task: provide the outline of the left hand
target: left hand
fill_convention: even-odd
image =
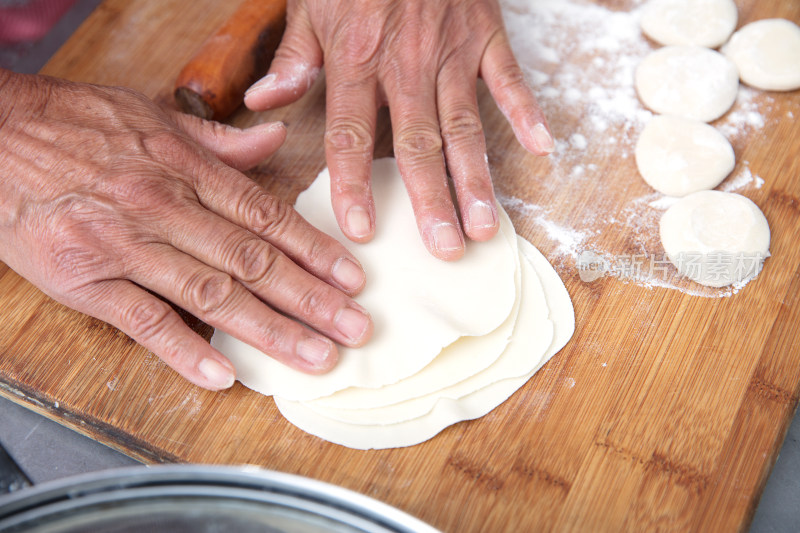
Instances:
[[[420,234],[431,253],[444,260],[456,260],[464,254],[464,236],[449,192],[445,164],[453,180],[465,234],[478,242],[493,237],[498,229],[498,218],[476,95],[476,79],[481,76],[525,149],[542,156],[553,151],[553,140],[544,116],[511,51],[497,0],[289,0],[286,32],[267,76],[249,89],[244,101],[251,110],[263,110],[291,103],[307,92],[324,62],[327,79],[326,158],[331,173],[333,210],[344,234],[353,241],[366,242],[374,235],[375,215],[370,185],[370,174],[378,107],[388,104],[392,123],[395,154],[412,202]]]

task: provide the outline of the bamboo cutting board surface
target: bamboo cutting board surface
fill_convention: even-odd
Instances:
[[[452,426],[431,441],[406,449],[360,452],[329,444],[294,428],[282,419],[271,400],[238,385],[222,393],[206,392],[182,381],[164,364],[115,329],[58,305],[0,263],[0,393],[145,462],[247,463],[328,481],[380,499],[447,531],[620,530],[739,530],[747,528],[796,406],[800,384],[800,246],[800,170],[799,93],[766,93],[745,89],[737,108],[717,125],[729,134],[737,154],[737,168],[723,187],[747,195],[764,210],[772,230],[771,255],[760,277],[736,292],[704,289],[674,278],[661,263],[656,225],[664,203],[637,175],[630,149],[642,124],[643,108],[631,109],[624,98],[636,98],[618,86],[588,87],[593,67],[609,69],[612,55],[627,60],[655,47],[651,42],[615,30],[624,47],[615,50],[599,37],[587,47],[562,47],[550,61],[545,40],[525,68],[534,79],[560,146],[553,158],[539,159],[524,153],[484,88],[479,92],[491,166],[499,195],[520,233],[534,243],[554,263],[574,300],[577,327],[572,342],[506,403],[481,419]],[[202,41],[235,9],[237,2],[158,0],[106,0],[45,68],[45,73],[80,81],[133,87],[168,105],[175,76]],[[320,80],[302,100],[287,108],[264,114],[240,112],[230,120],[237,126],[282,119],[290,125],[286,146],[251,174],[270,190],[291,200],[323,169],[324,81]],[[627,13],[640,3],[620,0],[582,6],[594,26],[577,27],[575,12],[560,24],[587,34],[569,36],[575,43],[586,42],[603,22],[625,26]],[[800,2],[739,0],[740,22],[780,16],[800,23]],[[587,249],[615,263],[607,275],[593,282],[581,281],[575,259]],[[376,156],[391,154],[391,135],[385,112],[379,126]],[[509,29],[526,16],[517,3],[508,10]],[[630,266],[650,264],[647,275],[633,275]],[[200,332],[210,333],[206,326],[187,317]]]

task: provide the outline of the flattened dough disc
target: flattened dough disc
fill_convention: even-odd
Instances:
[[[302,401],[329,395],[336,391],[355,386],[373,388],[396,382],[421,370],[445,347],[462,337],[483,335],[498,328],[510,314],[516,298],[515,272],[519,263],[514,230],[508,219],[501,219],[501,234],[486,242],[469,242],[464,257],[455,264],[435,259],[425,248],[417,231],[412,208],[394,158],[373,161],[372,182],[377,214],[375,239],[366,244],[356,244],[346,239],[339,229],[331,209],[330,178],[327,169],[298,197],[296,209],[315,226],[344,243],[362,263],[367,277],[367,286],[357,299],[372,315],[375,326],[373,336],[364,347],[357,349],[339,348],[340,357],[337,366],[328,374],[311,376],[292,369],[225,333],[216,330],[211,343],[231,360],[237,371],[237,378],[248,387],[264,394]]]
[[[701,284],[713,287],[720,287],[753,278],[760,272],[763,262],[769,254],[770,232],[766,218],[756,204],[742,195],[718,191],[700,191],[680,199],[663,214],[660,223],[660,233],[662,244],[670,260],[681,274]]]

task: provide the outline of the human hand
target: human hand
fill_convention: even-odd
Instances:
[[[213,390],[232,386],[235,372],[230,362],[184,323],[172,307],[152,293],[158,294],[212,325],[302,371],[317,373],[329,370],[337,360],[337,349],[330,339],[349,346],[361,345],[371,334],[371,322],[365,311],[349,297],[363,288],[364,273],[357,261],[342,245],[313,228],[286,203],[268,193],[236,169],[249,168],[274,151],[285,138],[285,128],[279,122],[241,130],[158,108],[150,100],[131,90],[71,83],[44,77],[24,76],[0,70],[0,237],[0,260],[63,304],[112,324],[154,353],[191,382]]]
[[[476,94],[476,79],[482,77],[524,148],[541,156],[553,151],[553,141],[544,116],[511,51],[497,0],[289,0],[287,28],[268,75],[249,89],[244,102],[252,110],[263,110],[291,103],[307,92],[324,62],[327,80],[326,156],[331,175],[333,209],[344,234],[354,241],[365,242],[374,235],[375,215],[370,186],[370,171],[378,107],[389,104],[395,154],[410,196],[421,236],[429,250],[440,259],[453,260],[463,256],[464,238],[449,191],[445,165],[451,174],[466,236],[478,241],[490,239],[498,231],[498,219]]]

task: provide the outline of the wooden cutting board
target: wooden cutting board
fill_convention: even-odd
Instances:
[[[446,531],[541,531],[741,530],[747,528],[798,401],[800,382],[800,216],[800,129],[800,93],[747,93],[765,120],[733,140],[739,162],[735,173],[746,185],[737,189],[763,208],[772,229],[771,257],[758,279],[728,297],[678,281],[659,284],[611,274],[590,283],[581,281],[574,262],[578,248],[596,250],[607,256],[652,260],[662,253],[653,222],[660,201],[639,178],[629,150],[637,129],[614,123],[601,134],[585,129],[585,116],[560,106],[548,108],[554,132],[571,155],[541,159],[525,154],[482,86],[480,95],[490,162],[498,191],[520,233],[539,247],[556,266],[575,302],[577,329],[571,342],[509,401],[483,418],[451,427],[429,442],[406,449],[356,452],[315,438],[285,423],[272,401],[237,384],[229,391],[211,394],[186,383],[160,361],[113,328],[58,305],[0,263],[0,394],[145,462],[247,463],[328,481],[390,503]],[[162,102],[170,104],[172,80],[200,43],[234,10],[238,2],[162,0],[106,0],[47,66],[44,73],[80,81],[133,87]],[[299,103],[264,115],[241,111],[230,120],[238,126],[283,119],[290,127],[286,146],[251,174],[268,189],[292,200],[324,166],[322,143],[325,106],[322,79]],[[800,23],[800,2],[739,0],[740,23],[778,15]],[[391,154],[391,135],[386,114],[381,115],[376,155]],[[577,56],[552,64],[541,82],[542,92],[566,65],[587,60]],[[600,2],[597,7],[624,12],[638,2]],[[628,148],[609,149],[615,141]]]

